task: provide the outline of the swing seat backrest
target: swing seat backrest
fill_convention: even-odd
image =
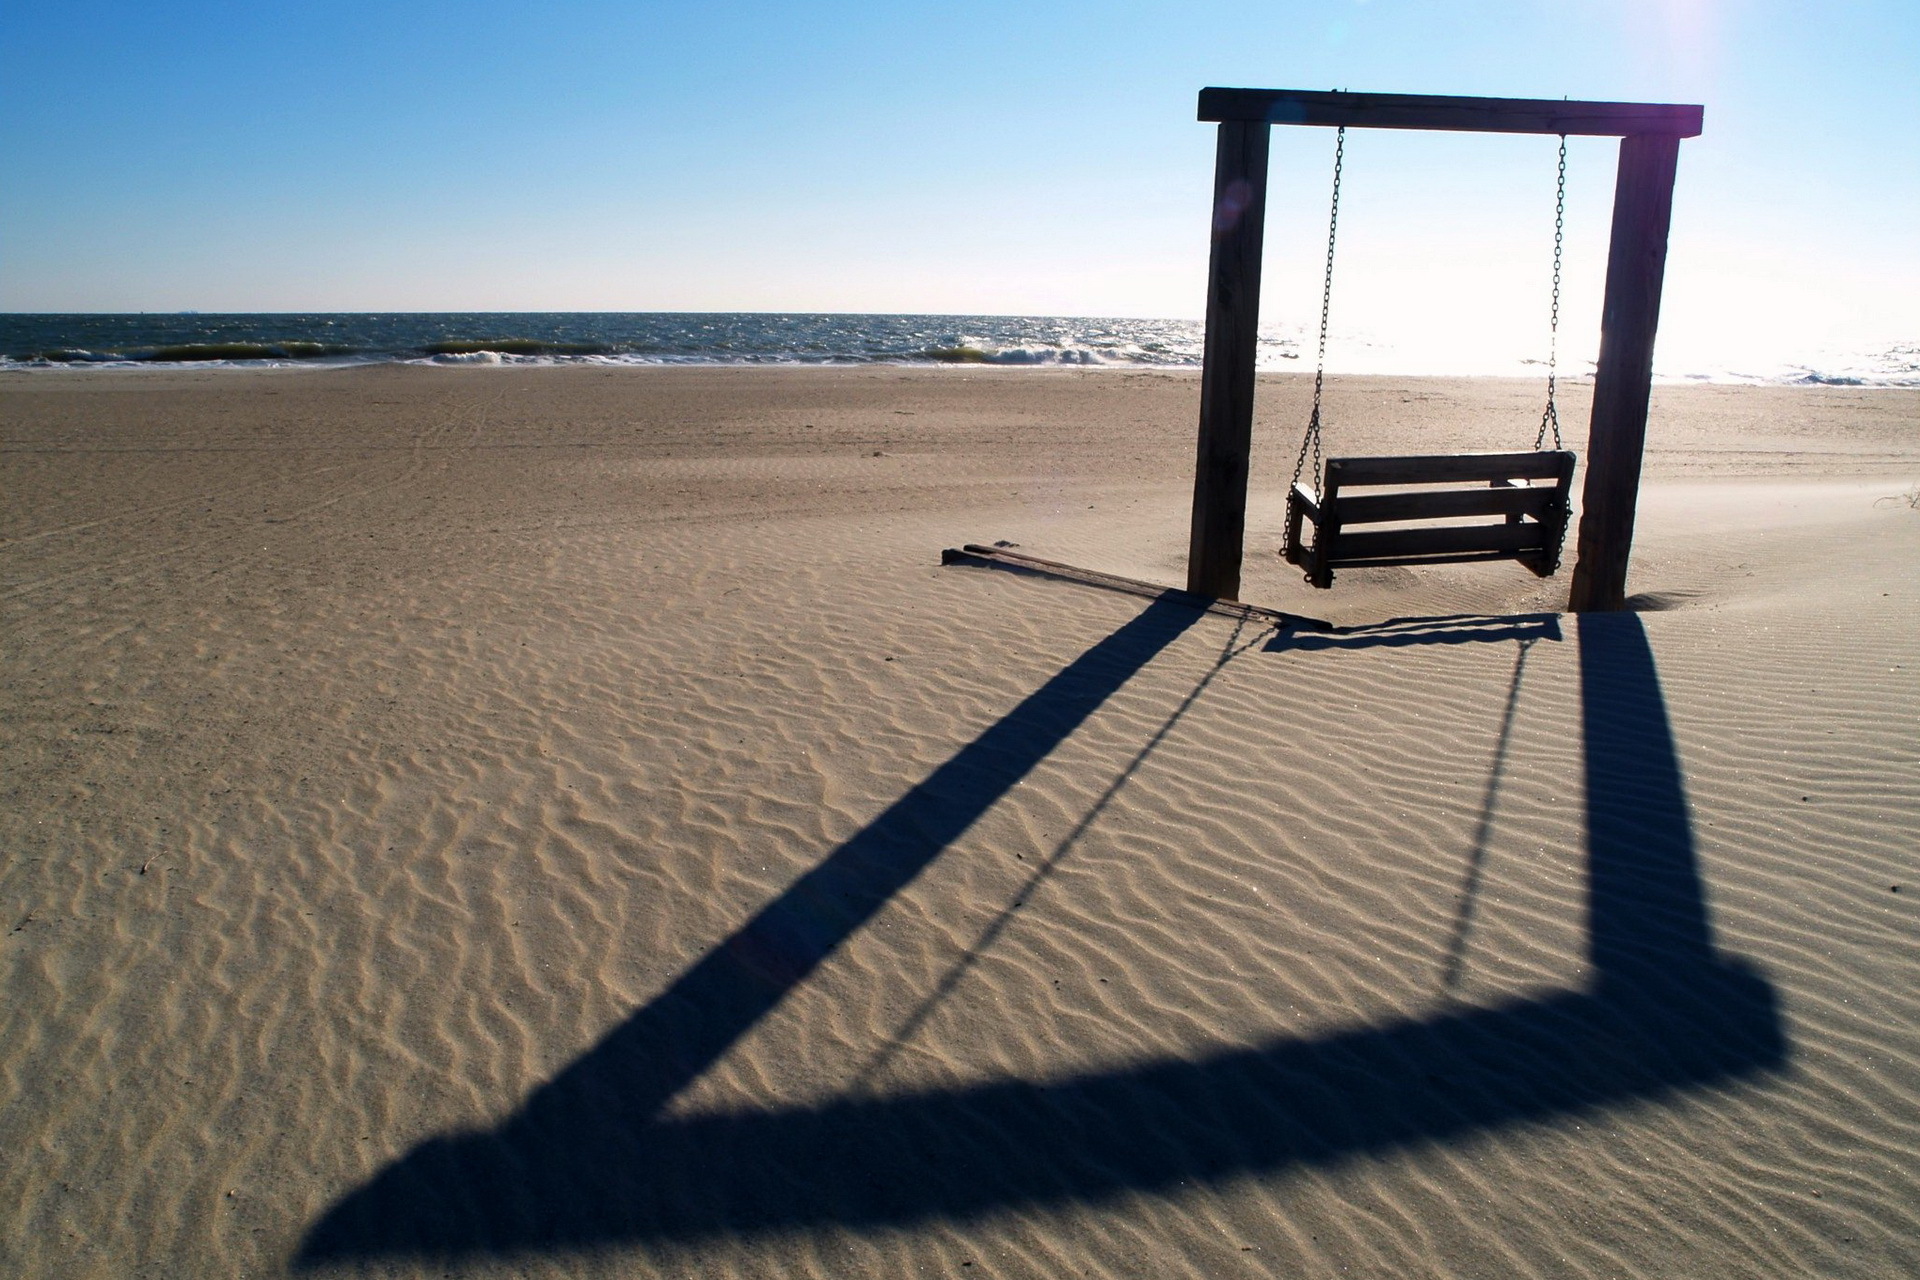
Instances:
[[[1517,453],[1333,458],[1325,461],[1323,493],[1319,498],[1297,483],[1288,498],[1286,554],[1316,587],[1330,587],[1336,568],[1516,559],[1543,578],[1557,571],[1567,523],[1575,457],[1570,451],[1548,450]],[[1314,524],[1311,544],[1302,540],[1302,521]]]

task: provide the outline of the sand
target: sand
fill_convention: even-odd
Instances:
[[[1920,393],[1845,389],[1657,388],[1628,614],[1562,615],[1565,587],[1509,565],[1356,571],[1316,593],[1272,555],[1306,387],[1290,376],[1263,384],[1245,599],[1338,623],[1308,635],[997,570],[938,566],[941,547],[994,540],[1117,574],[1181,582],[1197,382],[1192,376],[1059,371],[446,369],[0,375],[1,788],[0,1273],[71,1277],[315,1274],[629,1276],[1913,1276],[1920,1268],[1920,518]],[[1537,387],[1494,381],[1352,379],[1330,390],[1332,451],[1524,447],[1538,418]]]

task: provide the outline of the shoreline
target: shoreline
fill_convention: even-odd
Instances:
[[[221,361],[133,361],[0,363],[0,378],[64,373],[109,375],[151,373],[247,373],[342,372],[391,367],[481,371],[552,369],[661,371],[856,372],[866,370],[902,370],[929,373],[956,372],[994,372],[1017,376],[1084,375],[1154,375],[1199,378],[1200,366],[1111,363],[1033,363],[961,360],[943,361],[742,361],[550,360],[512,357],[496,360],[379,359],[331,363],[323,361],[236,363]],[[1654,388],[1697,387],[1819,392],[1827,391],[1920,392],[1920,380],[1903,382],[1811,377],[1780,380],[1751,375],[1654,374]],[[1544,385],[1545,376],[1516,373],[1389,372],[1371,371],[1328,371],[1328,380],[1407,379],[1441,382],[1505,382]],[[1261,367],[1257,378],[1311,377],[1310,369]],[[1592,387],[1592,373],[1560,374],[1561,386]]]

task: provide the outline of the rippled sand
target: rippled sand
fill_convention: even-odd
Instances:
[[[1264,385],[1246,598],[1339,623],[1324,634],[1273,630],[1065,583],[937,563],[941,547],[997,539],[1110,572],[1180,582],[1197,383],[1189,377],[1022,371],[388,369],[1,376],[0,910],[0,1271],[21,1275],[1218,1275],[1907,1276],[1920,1272],[1920,518],[1920,394],[1663,387],[1657,395],[1628,615],[1559,615],[1565,588],[1510,566],[1358,571],[1316,594],[1271,555],[1304,396],[1296,378]],[[1527,384],[1368,379],[1334,385],[1330,449],[1351,452],[1524,446],[1539,412]]]

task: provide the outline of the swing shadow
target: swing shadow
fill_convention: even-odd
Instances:
[[[1584,988],[1186,1058],[1152,1061],[1048,1081],[1008,1080],[882,1096],[843,1096],[812,1105],[673,1116],[663,1109],[1117,688],[1199,616],[1161,600],[1056,675],[538,1091],[494,1129],[426,1140],[330,1207],[311,1227],[293,1262],[302,1269],[404,1256],[445,1260],[825,1226],[864,1228],[976,1216],[1022,1206],[1077,1204],[1437,1142],[1679,1093],[1784,1067],[1789,1050],[1770,983],[1716,948],[1695,858],[1685,793],[1650,648],[1634,614],[1588,615],[1579,628],[1587,805],[1589,978]]]
[[[1557,613],[1512,615],[1465,614],[1401,617],[1370,624],[1333,628],[1319,633],[1277,632],[1265,645],[1267,652],[1345,650],[1517,641],[1519,647],[1473,836],[1470,840],[1459,905],[1449,937],[1441,981],[1443,991],[1457,988],[1463,973],[1467,939],[1479,901],[1479,890],[1508,755],[1527,652],[1538,641],[1560,642],[1563,637]]]
[[[1538,640],[1561,641],[1562,633],[1557,613],[1490,615],[1467,614],[1396,618],[1377,623],[1335,628],[1319,633],[1279,631],[1265,645],[1268,652],[1388,648]]]

